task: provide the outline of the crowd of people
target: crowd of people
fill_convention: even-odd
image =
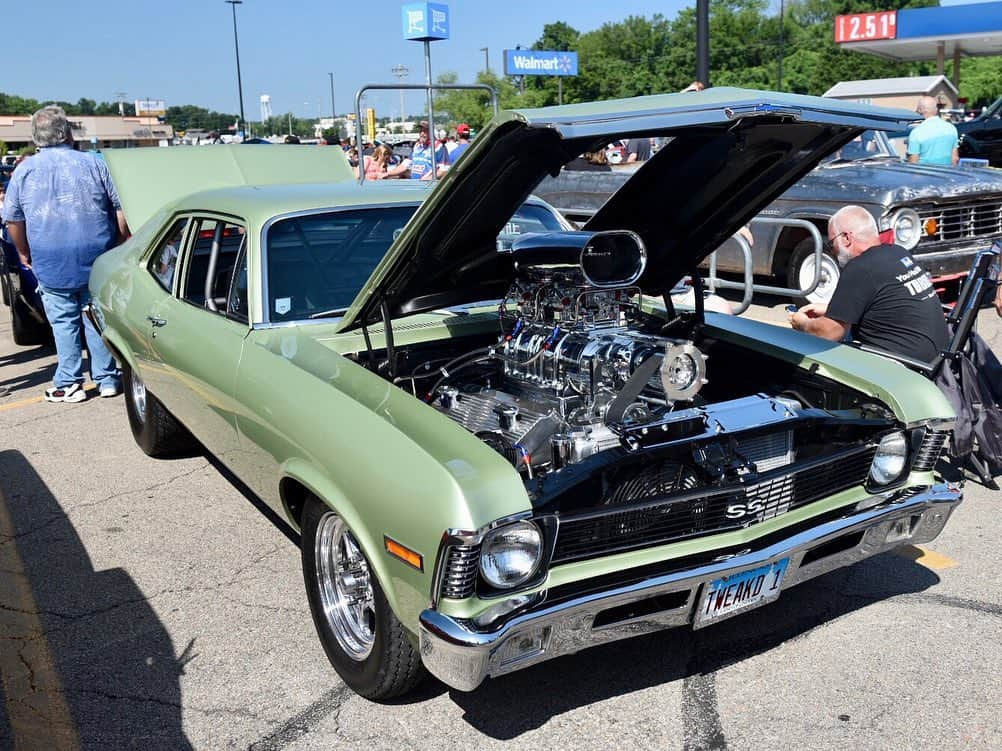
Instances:
[[[456,127],[454,136],[448,137],[444,131],[439,131],[433,144],[428,122],[423,120],[420,124],[418,139],[407,156],[395,156],[391,148],[384,144],[371,146],[368,153],[363,152],[360,167],[358,152],[352,148],[348,148],[349,159],[358,177],[360,168],[367,180],[398,179],[432,180],[433,176],[441,178],[470,146],[471,129],[467,123],[461,123]]]

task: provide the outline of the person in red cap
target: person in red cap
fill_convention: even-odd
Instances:
[[[450,158],[452,164],[470,147],[470,126],[465,123],[460,123],[456,128],[456,132],[458,143],[451,153]]]

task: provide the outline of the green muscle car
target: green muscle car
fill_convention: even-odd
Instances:
[[[92,316],[122,365],[129,421],[138,444],[150,455],[167,455],[200,444],[300,533],[304,578],[316,628],[330,661],[349,687],[376,700],[409,691],[427,670],[457,690],[592,645],[668,627],[704,628],[772,601],[800,582],[898,546],[929,541],[939,534],[962,495],[932,472],[954,415],[933,383],[889,359],[778,327],[704,311],[700,293],[692,310],[674,306],[669,291],[709,253],[828,154],[868,128],[900,128],[913,115],[846,102],[733,89],[501,113],[436,187],[409,181],[357,182],[338,149],[218,147],[110,151],[106,156],[135,236],[94,265]],[[660,136],[669,141],[580,231],[558,223],[548,206],[530,197],[535,184],[578,155],[620,138]]]

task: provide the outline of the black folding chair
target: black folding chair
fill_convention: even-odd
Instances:
[[[999,283],[1000,259],[1002,255],[1002,240],[996,240],[991,248],[979,252],[975,257],[970,271],[960,290],[957,302],[947,314],[946,319],[951,336],[948,345],[933,361],[928,363],[866,345],[856,344],[860,349],[893,359],[926,376],[937,383],[958,412],[958,425],[954,432],[951,454],[954,458],[966,459],[983,484],[994,489],[999,489],[992,476],[992,468],[998,468],[998,463],[991,460],[986,446],[974,442],[971,433],[983,410],[1002,408],[997,400],[1002,391],[1002,384],[976,384],[970,382],[980,376],[990,377],[962,360],[969,360],[978,352],[982,357],[988,349],[982,341],[975,342],[975,325],[980,309],[990,302]],[[968,434],[959,441],[961,430],[966,430]]]

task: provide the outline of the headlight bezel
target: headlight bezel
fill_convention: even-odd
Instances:
[[[909,472],[913,453],[910,437],[907,431],[900,429],[896,429],[880,435],[876,440],[877,447],[867,474],[867,485],[871,488],[887,489],[902,483]],[[887,472],[886,469],[881,470],[882,474],[877,475],[878,460],[889,460],[901,463],[895,472]]]
[[[483,601],[494,601],[531,590],[542,584],[548,575],[558,523],[556,517],[549,514],[537,515],[530,511],[524,511],[499,518],[477,529],[448,528],[444,531],[437,554],[430,596],[432,607],[437,607],[442,598],[459,599],[475,598]],[[518,521],[530,521],[537,526],[543,536],[543,551],[540,562],[533,576],[514,588],[498,589],[489,585],[480,573],[480,559],[484,538],[493,531]],[[465,593],[459,596],[445,594],[446,578],[455,573],[449,568],[450,558],[455,551],[460,551],[458,559],[474,554],[476,563],[471,563],[473,580]],[[463,571],[459,571],[460,576],[464,576]]]
[[[900,208],[891,215],[890,220],[890,224],[894,234],[894,242],[909,251],[915,248],[921,240],[924,231],[921,219],[917,211],[910,208]],[[899,231],[899,223],[903,220],[907,220],[912,223],[914,237],[903,236]]]
[[[494,592],[510,592],[524,586],[533,579],[542,566],[546,549],[546,537],[542,528],[531,519],[520,519],[496,527],[486,532],[481,542],[478,569],[480,579]],[[513,535],[520,532],[528,537],[535,537],[533,562],[523,573],[512,579],[506,581],[493,577],[485,564],[488,560],[488,556],[498,553],[490,548],[500,537]]]

